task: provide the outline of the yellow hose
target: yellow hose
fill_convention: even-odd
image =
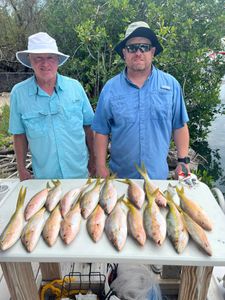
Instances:
[[[41,294],[40,296],[41,300],[44,300],[45,298],[45,293],[50,290],[52,294],[53,294],[56,296],[56,300],[59,300],[65,297],[67,297],[71,295],[82,293],[83,293],[87,292],[83,290],[71,290],[68,292],[63,286],[64,283],[75,282],[77,278],[73,277],[71,278],[65,278],[65,280],[58,279],[44,285],[41,290]],[[57,287],[55,286],[56,284],[57,286]]]

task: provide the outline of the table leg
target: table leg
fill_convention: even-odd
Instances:
[[[40,265],[42,276],[42,280],[45,281],[51,281],[57,279],[61,279],[62,277],[61,269],[60,267],[60,263],[40,263]]]
[[[179,291],[178,300],[206,300],[209,286],[212,274],[213,268],[214,267],[202,267],[188,266],[184,266],[182,267],[181,276],[181,281]]]
[[[38,290],[32,268],[31,263],[13,263],[15,262],[5,263],[1,262],[2,271],[8,287],[11,296],[11,300],[39,300],[39,297]]]

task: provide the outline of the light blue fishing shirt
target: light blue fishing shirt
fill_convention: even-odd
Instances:
[[[186,109],[180,85],[174,77],[153,67],[151,74],[140,89],[127,78],[125,70],[108,81],[101,92],[92,126],[93,130],[103,135],[109,135],[111,140],[111,147],[110,149],[111,157],[109,165],[111,170],[121,178],[141,178],[135,167],[135,163],[140,166],[143,161],[151,179],[166,179],[168,176],[168,171],[167,157],[173,130],[183,127],[185,123],[189,120]]]
[[[83,127],[85,125],[91,125],[94,113],[84,90],[80,83],[76,80],[57,74],[57,82],[53,94],[50,96],[38,86],[34,76],[14,86],[11,93],[10,104],[10,119],[9,132],[13,134],[26,134],[32,156],[32,165],[35,178],[86,178],[88,175],[87,163],[88,165],[88,151],[85,140],[85,133]]]

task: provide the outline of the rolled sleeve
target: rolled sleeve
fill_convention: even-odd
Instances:
[[[16,94],[15,93],[13,89],[10,96],[10,109],[9,128],[9,133],[14,134],[21,134],[25,133],[25,129],[21,118],[21,114],[19,110]]]

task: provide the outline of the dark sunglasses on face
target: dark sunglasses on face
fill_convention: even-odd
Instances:
[[[129,53],[136,53],[139,49],[141,53],[146,52],[147,52],[151,50],[152,49],[152,45],[151,44],[147,44],[139,43],[138,44],[134,44],[126,45],[125,47]]]

